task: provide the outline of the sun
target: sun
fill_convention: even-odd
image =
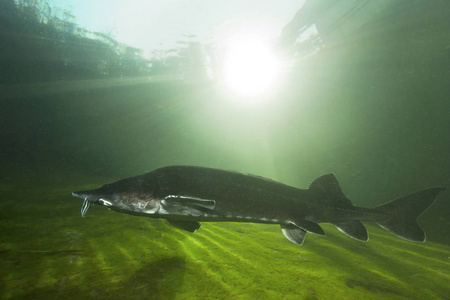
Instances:
[[[227,87],[233,92],[239,96],[250,97],[258,96],[271,90],[275,85],[280,76],[281,70],[280,60],[268,44],[262,40],[256,39],[239,38],[234,40],[228,44],[224,61],[223,70],[223,80]]]

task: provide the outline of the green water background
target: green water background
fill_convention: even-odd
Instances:
[[[92,207],[84,220],[79,215],[80,201],[69,196],[71,191],[90,188],[167,165],[184,164],[231,169],[263,176],[304,189],[319,175],[335,172],[345,194],[357,205],[371,207],[408,193],[429,187],[450,185],[450,134],[448,7],[447,1],[417,2],[407,9],[383,16],[341,44],[326,48],[291,69],[285,79],[282,90],[266,96],[272,100],[262,106],[244,107],[232,104],[212,83],[189,84],[178,80],[138,78],[92,78],[42,83],[27,81],[5,82],[8,74],[3,67],[0,91],[0,200],[0,297],[7,299],[39,298],[202,299],[258,298],[277,299],[380,299],[445,299],[450,295],[449,228],[450,204],[446,190],[419,221],[429,237],[426,244],[408,243],[374,226],[368,225],[370,242],[356,242],[325,224],[326,237],[310,235],[302,247],[291,244],[282,235],[277,225],[207,223],[195,234],[180,231],[162,221],[117,214],[100,207]],[[2,67],[9,57],[3,56]],[[2,31],[3,40],[9,36]]]

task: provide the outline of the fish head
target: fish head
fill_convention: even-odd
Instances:
[[[132,177],[109,184],[106,184],[97,189],[73,192],[72,196],[79,198],[84,200],[81,212],[83,217],[91,204],[102,205],[119,212],[138,215],[155,214],[160,210],[160,200],[155,197],[156,184],[141,177]]]

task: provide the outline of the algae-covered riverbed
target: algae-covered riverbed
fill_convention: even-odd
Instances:
[[[356,241],[342,234],[331,225],[323,225],[327,236],[309,235],[301,248],[285,239],[277,225],[234,223],[203,223],[201,229],[194,234],[174,228],[165,221],[120,214],[98,206],[92,206],[84,219],[80,215],[81,201],[70,197],[73,186],[63,185],[53,188],[29,186],[21,187],[3,186],[1,191],[0,246],[1,298],[6,299],[444,299],[450,295],[450,247],[430,242],[422,244],[406,242],[375,226],[367,224],[370,240],[366,243]],[[92,187],[80,185],[74,188]]]

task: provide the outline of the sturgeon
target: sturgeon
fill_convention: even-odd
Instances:
[[[307,233],[325,235],[319,223],[331,223],[345,234],[357,240],[368,241],[368,232],[361,221],[371,221],[401,238],[416,242],[424,242],[426,238],[425,233],[416,221],[420,215],[432,205],[438,195],[446,187],[434,187],[403,196],[385,204],[372,208],[354,206],[349,199],[345,197],[334,174],[329,174],[319,177],[306,189],[300,189],[258,176],[217,169],[192,166],[170,166],[157,169],[142,175],[128,178],[91,190],[72,192],[73,196],[84,200],[81,211],[83,218],[91,204],[103,205],[114,211],[134,215],[166,219],[171,225],[193,233],[201,227],[200,222],[241,222],[279,224],[283,234],[289,241],[302,246]]]

